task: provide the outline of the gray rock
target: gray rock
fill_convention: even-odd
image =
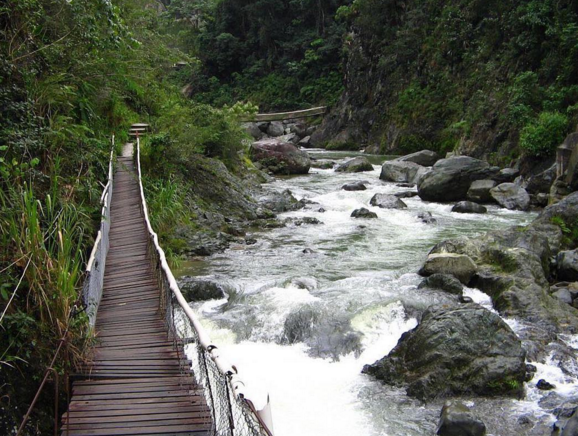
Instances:
[[[418,194],[422,200],[444,202],[465,200],[469,188],[472,182],[490,178],[498,172],[495,168],[491,168],[487,162],[465,156],[457,156],[446,159],[439,160],[433,167],[431,171],[424,175],[422,179],[418,182]]]
[[[267,133],[268,128],[270,123],[268,122],[257,122],[256,125],[263,133]]]
[[[367,189],[367,188],[363,182],[359,181],[355,182],[349,183],[343,185],[341,189],[347,191],[362,191]]]
[[[386,161],[382,166],[380,177],[381,180],[395,182],[407,182],[414,183],[419,171],[423,167],[413,162],[407,162],[396,160],[391,161]]]
[[[301,147],[306,148],[310,148],[311,146],[310,140],[311,138],[310,136],[306,136],[299,140],[298,145]]]
[[[360,156],[349,160],[339,165],[335,170],[337,172],[358,173],[357,172],[373,171],[373,167],[367,158]]]
[[[300,122],[290,125],[290,132],[296,134],[299,138],[303,138],[307,136],[307,124],[303,123],[304,122]]]
[[[504,168],[499,171],[493,178],[493,180],[497,182],[497,184],[514,182],[515,179],[519,177],[520,173],[520,171],[516,169],[512,168]]]
[[[419,219],[424,223],[427,224],[433,224],[437,223],[437,220],[432,216],[431,212],[427,211],[421,211],[415,216]]]
[[[491,202],[492,198],[490,194],[490,190],[496,186],[496,182],[488,179],[489,180],[477,180],[472,183],[469,188],[467,194],[467,200],[478,203],[484,203]]]
[[[578,249],[570,251],[562,251],[558,253],[557,258],[557,272],[559,280],[572,281],[578,281]]]
[[[378,218],[377,214],[368,210],[369,209],[363,208],[359,208],[361,209],[357,209],[352,212],[351,217],[358,218],[369,218],[373,219]]]
[[[560,301],[567,304],[572,305],[573,299],[571,294],[569,290],[567,289],[560,289],[556,291],[555,291],[552,295]]]
[[[467,285],[477,270],[476,264],[473,261],[469,256],[463,254],[447,253],[435,253],[433,254],[429,254],[422,268],[420,269],[419,274],[423,276],[429,276],[437,273],[444,274],[449,274],[454,276],[462,283]]]
[[[487,212],[486,207],[470,201],[461,201],[453,206],[451,212],[464,213],[473,213],[482,214]]]
[[[335,166],[335,162],[330,160],[320,159],[322,160],[315,160],[311,162],[311,167],[321,169],[331,169]]]
[[[407,386],[407,394],[424,401],[446,396],[463,394],[488,396],[497,395],[511,395],[518,396],[523,393],[523,383],[526,375],[525,366],[526,354],[517,336],[505,322],[496,314],[478,305],[472,303],[450,308],[444,305],[432,305],[424,312],[421,322],[415,329],[403,334],[395,348],[385,357],[371,365],[366,365],[363,370],[388,384],[396,386]]]
[[[285,134],[285,130],[282,122],[276,121],[272,121],[267,128],[267,134],[272,137],[277,137],[281,136]]]
[[[460,295],[463,290],[463,286],[459,280],[452,275],[446,274],[436,273],[424,279],[419,285],[418,289],[426,288],[435,289],[439,289],[447,292],[453,294]]]
[[[308,174],[311,164],[310,158],[307,153],[298,149],[292,144],[274,139],[269,139],[254,142],[249,151],[249,156],[253,162],[257,162],[263,167],[275,174]]]
[[[549,168],[542,172],[535,175],[529,177],[526,187],[527,192],[534,194],[542,193],[545,194],[549,194],[551,186],[556,178],[556,163]]]
[[[428,150],[423,150],[407,155],[401,157],[397,159],[399,161],[412,162],[425,167],[432,166],[440,159],[439,155],[436,152]]]
[[[436,434],[440,436],[486,436],[486,427],[479,417],[475,416],[467,406],[461,402],[454,400],[446,402],[442,409]]]
[[[416,184],[414,183],[400,183],[396,184],[397,187],[408,188],[412,188],[416,186]]]
[[[278,137],[277,139],[280,141],[289,143],[296,144],[299,142],[299,138],[294,133],[290,133]]]
[[[574,413],[570,419],[568,420],[564,426],[561,436],[578,436],[578,409],[575,409]]]
[[[528,210],[530,203],[530,198],[525,189],[513,183],[503,183],[489,190],[491,197],[501,206],[511,210]]]
[[[418,195],[416,191],[403,191],[405,192],[401,192],[393,194],[396,197],[401,199],[402,198],[410,198],[414,197]]]
[[[402,200],[393,195],[377,193],[372,197],[370,201],[370,205],[375,206],[386,209],[403,209],[408,207]]]
[[[224,286],[217,282],[210,280],[186,276],[179,279],[179,287],[183,295],[188,302],[199,301],[203,301],[213,299],[220,299],[224,298],[226,294]]]
[[[303,208],[305,205],[304,203],[297,200],[293,195],[291,191],[287,189],[281,192],[272,192],[265,195],[259,198],[258,201],[264,206],[270,210],[274,212],[279,213],[298,210]]]
[[[243,129],[254,139],[256,140],[260,140],[264,135],[264,134],[259,128],[256,123],[255,123],[249,122],[251,123],[246,123],[242,124]]]
[[[550,383],[543,379],[541,379],[537,382],[536,387],[540,390],[552,390],[556,388],[556,386]]]

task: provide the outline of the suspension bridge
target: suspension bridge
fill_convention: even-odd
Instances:
[[[135,141],[124,146],[122,155],[115,159],[113,150],[110,160],[108,182],[102,194],[102,222],[89,262],[83,295],[91,325],[94,329],[96,339],[90,358],[80,373],[74,376],[71,398],[68,409],[61,419],[60,434],[73,436],[152,435],[187,435],[272,436],[271,412],[268,400],[257,403],[246,394],[245,386],[236,369],[222,357],[180,291],[150,222],[142,183],[140,163],[140,136],[148,130],[147,124],[136,124],[129,130]]]

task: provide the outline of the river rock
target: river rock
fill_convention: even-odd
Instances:
[[[424,313],[420,324],[414,329],[403,334],[397,345],[388,355],[371,365],[366,365],[362,372],[370,374],[388,384],[396,386],[407,386],[407,394],[423,401],[460,394],[489,396],[496,395],[513,395],[518,396],[523,393],[523,385],[526,373],[525,368],[526,353],[522,348],[520,340],[507,324],[496,314],[476,304],[471,303],[455,307],[440,305],[430,306]]]
[[[373,218],[371,219],[378,218],[378,217],[376,213],[372,212],[365,208],[359,208],[361,209],[357,209],[352,212],[351,217],[358,218]]]
[[[438,222],[437,221],[429,211],[421,211],[415,216],[419,219],[424,223],[427,224],[435,224]]]
[[[552,384],[543,379],[541,379],[536,383],[536,387],[540,390],[551,390],[555,389],[555,385]]]
[[[552,293],[552,295],[560,301],[567,304],[572,305],[573,301],[572,295],[568,289],[559,289]]]
[[[420,169],[423,169],[423,167],[413,162],[407,162],[396,160],[386,161],[382,166],[380,175],[380,179],[386,181],[397,182],[414,183]]]
[[[307,124],[302,122],[298,122],[289,126],[290,130],[290,132],[296,134],[299,138],[303,138],[307,136]]]
[[[578,248],[577,250],[567,251],[560,251],[557,256],[557,272],[559,280],[570,281],[578,281]]]
[[[486,207],[470,201],[461,201],[453,206],[451,212],[464,213],[473,213],[482,214],[487,212]]]
[[[402,209],[407,208],[407,205],[401,200],[394,195],[377,193],[372,197],[370,201],[370,205],[375,206],[386,209]]]
[[[264,135],[264,134],[259,128],[256,123],[250,122],[251,123],[246,123],[242,124],[243,129],[255,140],[260,140]]]
[[[331,160],[321,159],[319,160],[315,160],[311,162],[311,167],[321,169],[331,169],[335,166],[335,162]]]
[[[526,187],[527,192],[532,194],[536,194],[540,193],[545,194],[549,194],[551,186],[556,178],[556,163],[549,168],[542,172],[535,175],[529,176]]]
[[[292,144],[274,139],[268,139],[253,143],[249,151],[249,156],[254,162],[258,162],[262,166],[275,174],[307,174],[311,165],[310,159],[307,153],[298,149]]]
[[[395,160],[407,162],[412,162],[425,167],[433,166],[440,158],[436,152],[428,150],[423,150],[403,156]]]
[[[358,173],[357,172],[373,171],[373,167],[367,158],[360,156],[349,160],[339,165],[335,170],[337,172]]]
[[[277,139],[280,141],[289,143],[296,144],[299,142],[299,139],[296,134],[290,133],[278,137]]]
[[[349,183],[343,185],[341,189],[347,191],[362,191],[367,189],[367,188],[363,182],[359,181],[355,182]]]
[[[498,171],[499,172],[492,178],[497,184],[514,182],[519,175],[520,175],[520,171],[518,169],[510,168],[505,168]]]
[[[525,189],[513,183],[503,183],[489,190],[491,197],[501,206],[511,210],[528,210],[530,203],[530,199],[529,195]]]
[[[262,132],[266,134],[270,123],[266,121],[262,121],[264,122],[257,122],[255,123],[256,125]]]
[[[267,134],[272,137],[277,137],[281,136],[285,134],[285,129],[282,122],[278,121],[273,121],[268,125],[267,130]]]
[[[576,408],[573,414],[563,427],[563,432],[562,430],[561,436],[578,436],[578,408]]]
[[[186,276],[179,279],[179,287],[183,295],[188,302],[211,300],[212,299],[220,299],[224,298],[226,294],[224,286],[217,282],[210,280]]]
[[[473,181],[491,178],[497,173],[497,170],[484,161],[465,156],[456,156],[447,159],[443,159],[436,162],[431,171],[424,175],[418,183],[418,194],[422,200],[444,202],[465,200],[469,187]]]
[[[486,436],[486,427],[479,417],[475,416],[465,404],[456,400],[446,401],[442,409],[436,434],[439,436]]]
[[[418,195],[416,191],[403,191],[405,192],[400,192],[393,194],[396,197],[401,199],[402,198],[412,198]]]
[[[310,148],[311,146],[310,140],[311,138],[310,136],[306,136],[299,140],[298,145],[301,147],[306,148]]]
[[[420,269],[419,274],[423,276],[429,276],[437,273],[444,274],[450,274],[457,278],[463,284],[468,285],[471,279],[476,272],[477,268],[476,265],[470,257],[464,254],[446,253],[437,253],[433,254],[429,254],[422,268]]]
[[[301,209],[305,206],[305,202],[299,201],[295,198],[290,190],[287,189],[281,192],[271,192],[259,198],[258,201],[265,207],[274,212],[279,213],[290,211],[293,211]]]
[[[490,190],[496,186],[496,182],[492,180],[486,179],[488,180],[477,180],[472,183],[469,188],[467,194],[467,200],[478,203],[484,203],[491,202],[492,198],[490,194]]]
[[[435,273],[430,276],[426,278],[418,285],[418,289],[428,288],[433,289],[438,289],[453,294],[460,295],[463,290],[463,286],[459,280],[452,275],[448,274]]]

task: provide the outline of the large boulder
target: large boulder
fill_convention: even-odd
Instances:
[[[556,178],[556,163],[549,168],[535,175],[529,177],[526,187],[527,192],[531,194],[540,194],[538,193],[547,194],[550,192],[550,189]]]
[[[343,185],[341,189],[347,191],[362,191],[367,189],[367,188],[364,183],[365,182],[359,181],[355,182],[349,183]]]
[[[433,166],[432,170],[423,176],[418,182],[418,193],[422,200],[444,202],[465,200],[469,187],[473,181],[485,179],[490,179],[500,170],[494,167],[490,167],[488,163],[484,161],[465,156],[457,156],[440,160]]]
[[[373,171],[373,167],[367,158],[360,156],[349,160],[339,165],[335,170],[337,172],[358,173],[357,172]]]
[[[527,210],[530,205],[530,197],[526,190],[520,186],[514,183],[503,183],[489,190],[491,197],[501,206],[511,210]]]
[[[268,125],[267,130],[267,134],[272,137],[277,137],[281,136],[285,134],[285,130],[282,122],[278,121],[273,121]]]
[[[491,202],[492,198],[490,194],[490,190],[496,186],[496,182],[492,180],[475,180],[470,186],[467,192],[467,200],[478,203],[484,203]]]
[[[570,281],[578,281],[578,248],[577,250],[567,251],[562,251],[558,253],[557,258],[557,272],[559,280]]]
[[[463,290],[463,285],[457,278],[452,275],[446,274],[436,273],[426,278],[418,285],[418,289],[428,288],[431,289],[438,289],[452,294],[461,295]]]
[[[470,201],[461,201],[454,205],[451,211],[458,213],[473,213],[482,214],[487,212],[486,207]]]
[[[373,219],[378,218],[377,214],[373,212],[372,212],[365,208],[359,208],[361,209],[357,209],[352,212],[351,217],[356,218],[368,218]]]
[[[382,166],[380,177],[381,180],[395,182],[416,183],[416,179],[420,177],[425,172],[425,168],[415,163],[396,160],[386,161]]]
[[[402,209],[407,208],[407,205],[400,199],[394,195],[385,194],[377,193],[372,197],[370,201],[370,205],[375,206],[386,209]]]
[[[311,166],[311,162],[307,153],[296,148],[293,144],[273,139],[268,139],[254,142],[249,151],[249,155],[252,161],[257,162],[263,167],[275,174],[307,174]]]
[[[371,365],[366,365],[362,372],[370,374],[388,384],[396,386],[407,386],[407,394],[424,401],[460,394],[485,396],[502,395],[521,395],[526,374],[526,355],[517,336],[500,316],[474,303],[470,303],[457,307],[448,307],[444,305],[430,306],[424,313],[420,324],[414,329],[403,334],[397,345],[389,355]]]
[[[397,159],[399,161],[412,162],[425,167],[432,166],[440,159],[439,155],[436,152],[428,150],[422,150],[417,152],[403,156]]]
[[[187,276],[185,276],[179,279],[179,286],[183,295],[188,302],[203,301],[213,299],[221,299],[225,297],[226,293],[225,287],[220,283],[210,280]]]
[[[287,189],[280,192],[270,192],[258,198],[259,203],[263,206],[272,211],[278,213],[302,209],[305,205],[305,201],[299,201],[295,198],[290,190]]]
[[[259,128],[256,123],[252,122],[247,122],[249,123],[244,123],[242,126],[245,131],[255,140],[261,140],[264,135],[264,134]]]
[[[499,171],[493,178],[493,180],[497,182],[497,184],[514,182],[516,178],[520,175],[520,171],[518,169],[510,168],[506,168],[499,170]]]
[[[463,403],[455,400],[450,400],[445,403],[442,409],[436,434],[439,436],[486,436],[486,427],[482,420],[472,413],[470,409]]]
[[[467,285],[476,272],[477,268],[476,265],[470,257],[464,254],[448,253],[434,253],[429,254],[422,268],[420,269],[419,274],[423,276],[428,276],[439,273],[440,274],[450,274],[454,276],[462,283]]]

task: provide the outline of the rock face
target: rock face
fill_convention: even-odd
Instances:
[[[345,190],[346,191],[362,191],[367,189],[367,188],[363,182],[359,181],[358,182],[354,182],[343,185],[341,189]]]
[[[370,203],[373,206],[377,206],[381,208],[388,209],[403,209],[408,207],[404,202],[394,195],[382,194],[378,193],[371,198]]]
[[[361,209],[357,209],[352,212],[351,217],[356,218],[369,218],[373,219],[378,218],[376,213],[372,212],[365,208],[359,208]]]
[[[225,297],[226,293],[224,287],[217,282],[209,280],[184,276],[179,281],[179,286],[183,295],[188,302],[199,301],[203,301],[213,299],[220,299]]]
[[[568,281],[578,281],[578,250],[574,250],[572,251],[562,251],[558,253],[557,260],[557,265],[558,279]]]
[[[380,176],[380,180],[395,182],[416,183],[416,179],[422,175],[425,171],[423,167],[413,162],[408,161],[408,162],[397,160],[387,161],[382,165]]]
[[[473,202],[469,201],[462,201],[453,206],[451,211],[459,213],[475,213],[482,214],[487,212],[487,209],[483,206]]]
[[[275,174],[307,174],[311,165],[310,159],[307,153],[296,148],[295,145],[273,139],[269,139],[253,143],[249,151],[249,155],[252,161],[259,163],[263,167]]]
[[[459,156],[446,159],[438,160],[429,173],[425,174],[418,184],[418,193],[422,200],[444,202],[465,200],[469,187],[473,181],[485,179],[490,179],[497,173],[498,169],[490,166],[487,162],[465,156]]]
[[[367,158],[361,156],[351,159],[344,163],[339,165],[335,170],[337,172],[343,172],[354,173],[368,171],[372,171],[373,167]]]
[[[399,161],[412,162],[425,167],[432,166],[440,159],[439,155],[436,152],[428,150],[423,150],[407,155],[401,157],[397,159]]]
[[[428,288],[433,289],[438,289],[452,294],[461,295],[463,290],[463,286],[459,280],[452,275],[446,274],[436,273],[424,279],[418,286],[418,289]]]
[[[486,436],[486,427],[482,420],[473,414],[467,406],[461,402],[454,400],[445,403],[442,409],[436,434],[439,436]]]
[[[440,274],[450,274],[457,278],[462,283],[467,285],[476,272],[477,268],[472,259],[468,256],[463,254],[447,253],[436,253],[428,255],[423,267],[420,269],[419,274],[424,276],[428,276],[439,273]]]
[[[491,197],[501,206],[511,210],[528,210],[530,203],[530,197],[525,189],[513,183],[503,183],[489,190]]]
[[[523,391],[523,384],[526,373],[525,359],[526,355],[517,336],[499,316],[476,304],[470,303],[458,307],[448,308],[442,305],[432,306],[426,310],[419,325],[411,331],[404,333],[396,346],[389,355],[371,365],[366,365],[362,372],[370,374],[390,385],[399,386],[407,385],[407,394],[425,401],[440,397],[463,394],[488,396],[495,395],[520,395]]]
[[[492,180],[475,180],[470,186],[467,192],[467,200],[478,203],[484,203],[491,202],[492,198],[490,194],[490,190],[496,186],[496,182]]]

